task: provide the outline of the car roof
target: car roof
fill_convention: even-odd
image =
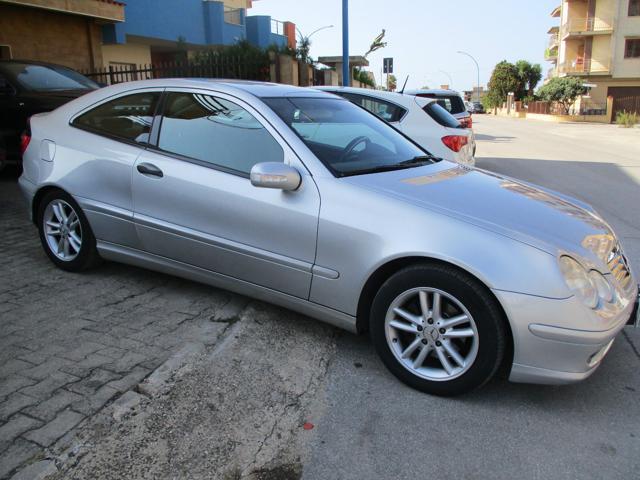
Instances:
[[[74,69],[64,65],[48,62],[28,60],[16,59],[0,59],[0,65],[7,64],[20,64],[35,65],[65,68],[72,70]]]
[[[422,94],[426,94],[446,96],[452,96],[450,95],[460,96],[460,93],[454,90],[446,89],[416,89],[414,90],[407,90],[406,93],[412,95]]]
[[[164,78],[160,79],[145,80],[121,83],[107,88],[121,91],[145,88],[169,88],[173,87],[184,88],[199,88],[206,89],[214,87],[230,92],[247,93],[260,98],[283,97],[321,97],[326,95],[323,93],[312,89],[281,84],[247,80],[225,79],[197,78]]]
[[[315,89],[327,92],[343,92],[364,95],[381,99],[407,107],[411,106],[415,101],[415,97],[410,95],[404,95],[403,93],[353,87],[327,86],[318,86],[313,88]],[[421,99],[422,101],[431,102],[436,100],[430,99]],[[419,104],[418,106],[423,107],[426,103],[423,105]]]

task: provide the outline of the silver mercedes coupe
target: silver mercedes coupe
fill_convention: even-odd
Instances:
[[[508,178],[441,160],[382,120],[346,100],[316,90],[253,82],[164,79],[121,84],[92,92],[49,113],[33,116],[23,139],[25,169],[19,180],[46,254],[60,268],[75,272],[94,266],[102,259],[127,263],[191,279],[283,306],[353,332],[369,332],[374,346],[388,369],[409,386],[437,395],[456,395],[480,386],[502,371],[513,381],[556,384],[583,380],[596,370],[617,335],[637,310],[638,288],[616,235],[594,210],[580,201]]]

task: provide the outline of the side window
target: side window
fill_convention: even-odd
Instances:
[[[93,132],[124,140],[142,143],[148,142],[152,122],[158,100],[161,92],[147,92],[120,97],[105,103],[81,115],[73,121],[73,125]]]
[[[282,148],[266,129],[248,112],[232,102],[212,96],[195,93],[168,93],[165,104],[158,145],[160,149],[248,175],[251,169],[257,162],[284,162],[284,153]]]
[[[388,122],[398,122],[405,115],[405,110],[397,105],[380,99],[357,94],[336,92],[353,103],[359,105],[377,116]]]

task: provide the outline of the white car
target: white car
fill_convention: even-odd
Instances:
[[[466,165],[475,165],[473,132],[463,127],[458,120],[439,104],[436,100],[398,93],[359,88],[322,86],[314,88],[341,96],[362,107],[388,122],[435,156]]]

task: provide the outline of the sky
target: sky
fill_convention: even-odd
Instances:
[[[436,87],[446,83],[458,91],[469,90],[477,84],[477,71],[472,59],[455,52],[466,51],[477,59],[480,69],[480,83],[485,86],[496,63],[505,59],[512,62],[522,59],[541,64],[545,75],[551,64],[543,59],[547,44],[549,27],[558,24],[559,19],[550,17],[551,11],[560,4],[560,0],[438,0],[349,0],[350,55],[364,55],[375,37],[385,28],[388,46],[369,55],[370,67],[379,83],[383,57],[394,57],[394,71],[400,88],[409,74],[407,88]],[[323,30],[312,36],[311,57],[316,58],[320,56],[342,55],[342,0],[255,0],[247,15],[269,15],[274,19],[293,22],[306,35],[323,26],[334,24],[334,28]]]

